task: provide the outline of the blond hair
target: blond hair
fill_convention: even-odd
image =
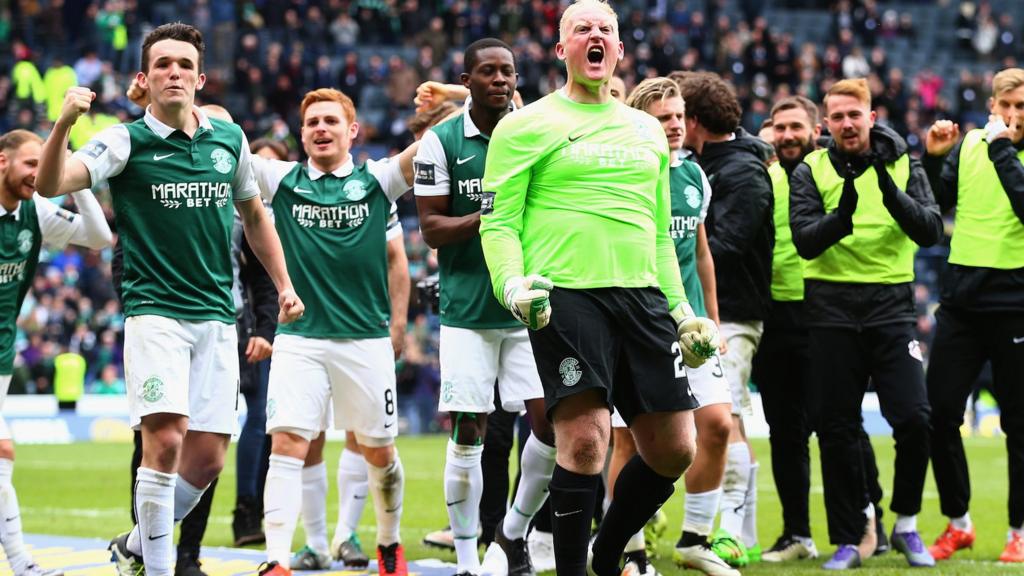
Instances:
[[[564,42],[568,32],[568,29],[576,12],[586,8],[596,8],[603,11],[612,16],[616,31],[618,30],[618,23],[617,14],[606,0],[575,0],[562,13],[559,23],[559,41]]]
[[[1018,68],[1008,68],[997,73],[994,77],[992,83],[993,96],[1006,92],[1014,90],[1024,85],[1024,69]]]
[[[824,98],[824,103],[827,110],[827,103],[830,96],[837,95],[842,95],[854,97],[862,103],[870,108],[871,104],[871,95],[866,78],[853,78],[838,81],[829,89]]]
[[[625,103],[629,106],[646,112],[649,107],[656,101],[663,101],[670,98],[677,97],[681,97],[679,85],[672,79],[665,77],[647,78],[636,86],[627,99]]]
[[[18,150],[25,144],[29,142],[43,143],[43,139],[38,135],[30,131],[22,129],[15,129],[0,136],[0,153],[5,153]]]

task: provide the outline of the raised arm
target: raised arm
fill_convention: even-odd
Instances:
[[[75,86],[67,90],[60,114],[49,136],[43,144],[38,172],[35,183],[37,192],[43,197],[53,197],[90,187],[93,183],[88,169],[82,161],[76,158],[68,160],[66,156],[70,131],[81,115],[87,113],[96,94],[87,88]]]

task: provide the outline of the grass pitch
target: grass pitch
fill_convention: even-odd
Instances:
[[[38,445],[18,447],[14,479],[22,509],[25,532],[108,538],[130,527],[129,500],[131,445],[87,443],[70,445]],[[956,560],[940,563],[934,575],[1024,574],[1024,566],[1007,566],[995,562],[1006,540],[1007,462],[1003,439],[971,438],[966,440],[973,485],[971,514],[978,533],[975,549],[957,553]],[[442,485],[445,438],[441,436],[401,437],[398,444],[407,477],[402,533],[409,559],[435,557],[454,562],[454,555],[425,547],[419,543],[425,534],[447,524]],[[759,534],[762,547],[768,549],[781,530],[781,512],[771,476],[769,448],[766,439],[753,442],[760,461],[758,515]],[[216,497],[204,546],[231,546],[231,513],[234,503],[234,454],[232,446]],[[674,496],[665,507],[670,526],[659,546],[660,558],[655,563],[661,573],[680,573],[671,561],[671,552],[681,524],[683,487],[681,481]],[[811,501],[813,535],[821,553],[828,556],[833,549],[828,543],[816,448],[812,462],[813,473]],[[929,544],[945,526],[930,473],[918,526],[924,539]],[[773,565],[757,564],[742,570],[745,575],[819,573],[822,560]],[[860,574],[907,574],[910,570],[901,556],[892,552],[885,556],[867,560]],[[878,436],[873,439],[884,488],[891,486],[893,463],[892,439]],[[336,487],[333,480],[341,445],[333,442],[326,451],[331,486],[328,501],[328,522],[332,529],[337,513]],[[359,532],[364,543],[374,542],[373,507],[368,504]],[[886,527],[891,531],[893,515],[886,512]],[[296,537],[296,548],[302,544],[301,527]]]

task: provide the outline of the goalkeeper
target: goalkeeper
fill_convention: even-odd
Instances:
[[[718,347],[717,332],[711,320],[696,318],[686,300],[670,232],[669,147],[658,120],[611,98],[608,82],[623,52],[614,11],[600,0],[581,0],[569,6],[562,16],[556,54],[567,63],[566,87],[506,116],[494,131],[487,155],[481,223],[482,246],[497,298],[531,330],[530,337],[556,439],[556,466],[550,485],[556,572],[568,576],[585,576],[594,497],[609,440],[610,410],[613,404],[633,431],[639,454],[626,464],[618,479],[615,497],[593,545],[592,569],[597,575],[619,574],[619,559],[627,541],[673,493],[673,485],[691,463],[695,450],[692,411],[698,405],[690,392],[683,365],[698,366]]]

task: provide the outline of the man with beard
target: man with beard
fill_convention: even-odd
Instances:
[[[753,379],[758,388],[770,432],[773,477],[783,510],[783,533],[762,558],[766,563],[817,557],[818,553],[811,536],[809,514],[810,466],[808,444],[811,428],[808,418],[806,400],[810,392],[806,368],[809,364],[807,330],[803,316],[804,283],[802,262],[793,245],[789,221],[789,175],[816,146],[821,134],[818,106],[803,96],[792,96],[779,101],[772,109],[769,126],[778,161],[769,167],[774,195],[775,241],[772,264],[772,309],[765,323],[761,345],[754,360]],[[871,500],[876,508],[876,526],[880,525],[881,510],[876,507],[882,494],[870,440],[862,429],[860,438]],[[886,549],[884,530],[876,528],[877,542],[867,534],[861,544],[860,552],[863,557]]]
[[[830,540],[838,549],[824,568],[842,570],[861,565],[858,545],[876,515],[867,495],[864,459],[860,441],[862,400],[870,379],[878,394],[883,414],[892,427],[896,446],[895,475],[891,509],[899,515],[890,541],[915,566],[934,566],[934,560],[922,543],[916,528],[916,515],[920,510],[929,446],[929,410],[920,349],[915,337],[916,316],[913,293],[915,245],[930,246],[942,237],[942,222],[921,164],[908,156],[906,142],[892,130],[875,124],[867,82],[863,78],[838,81],[825,96],[826,122],[834,139],[829,148],[808,153],[791,175],[790,218],[794,246],[804,259],[805,313],[810,339],[809,352],[813,419],[819,440]]]
[[[35,194],[35,180],[38,170],[42,138],[26,130],[13,130],[0,137],[0,317],[4,318],[0,324],[0,407],[11,383],[15,351],[16,321],[23,301],[34,279],[41,246],[59,250],[69,243],[97,250],[111,245],[111,233],[102,210],[91,192],[87,189],[72,193],[80,213],[75,214],[59,208]],[[12,480],[14,461],[14,442],[4,419],[0,416],[0,540],[14,576],[61,576],[62,571],[42,568],[34,562],[23,541],[19,504]]]
[[[505,117],[495,129],[488,149],[480,230],[483,250],[497,299],[521,322],[527,325],[556,441],[556,465],[550,485],[556,569],[561,576],[584,576],[588,570],[588,544],[596,491],[609,442],[610,408],[614,405],[632,430],[639,454],[626,464],[616,482],[616,494],[592,546],[592,571],[600,576],[617,575],[624,545],[674,492],[674,484],[693,460],[692,409],[696,407],[682,363],[697,368],[718,348],[717,329],[709,319],[697,317],[687,302],[670,233],[669,146],[658,120],[611,98],[609,81],[623,53],[615,11],[601,0],[581,0],[569,6],[561,17],[556,55],[567,64],[566,87]]]

